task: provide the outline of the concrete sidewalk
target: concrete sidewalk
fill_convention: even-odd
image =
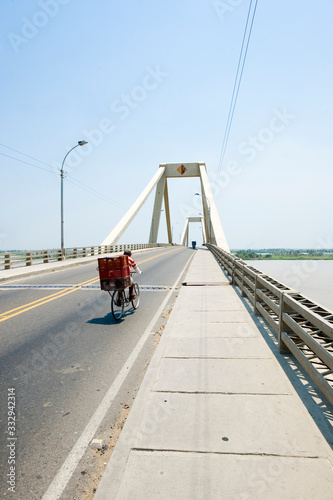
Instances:
[[[185,280],[189,284],[181,289],[163,335],[150,364],[141,387],[94,498],[98,500],[152,499],[238,499],[331,500],[333,496],[333,456],[332,451],[261,335],[250,314],[208,250],[197,250]],[[211,283],[209,286],[189,286],[195,282]],[[214,287],[214,282],[225,283]]]

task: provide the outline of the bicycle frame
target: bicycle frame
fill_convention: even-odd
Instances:
[[[112,293],[108,292],[111,297],[111,310],[114,317],[116,321],[121,319],[124,313],[124,308],[129,306],[131,303],[134,310],[138,308],[139,304],[140,296],[140,291],[138,283],[133,282],[131,286],[133,286],[133,290],[136,297],[132,300],[130,300],[130,286],[125,289],[117,290]],[[131,272],[131,276],[135,273]]]

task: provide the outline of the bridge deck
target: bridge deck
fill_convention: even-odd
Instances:
[[[95,499],[199,499],[203,498],[250,499],[332,499],[333,469],[333,456],[332,451],[256,326],[258,322],[228,282],[209,250],[198,249],[185,278],[187,285],[182,287],[163,335],[96,494]],[[209,283],[206,287],[191,285]]]

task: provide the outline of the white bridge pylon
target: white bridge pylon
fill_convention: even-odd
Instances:
[[[169,243],[172,243],[172,237],[167,178],[177,178],[200,177],[203,208],[203,217],[202,218],[204,242],[214,244],[229,252],[229,249],[217,210],[208,179],[205,163],[178,163],[160,164],[159,168],[151,180],[136,201],[116,226],[102,243],[102,245],[115,245],[121,236],[143,206],[155,186],[156,186],[155,198],[150,231],[149,243],[157,243],[157,239],[160,221],[162,204],[164,197],[164,201],[168,238]],[[182,244],[184,244],[182,237]]]

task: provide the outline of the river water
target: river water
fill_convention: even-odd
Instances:
[[[325,260],[305,260],[303,261],[289,260],[268,261],[258,260],[245,261],[250,265],[280,282],[298,291],[303,295],[315,302],[323,306],[333,312],[333,260],[323,261]]]

